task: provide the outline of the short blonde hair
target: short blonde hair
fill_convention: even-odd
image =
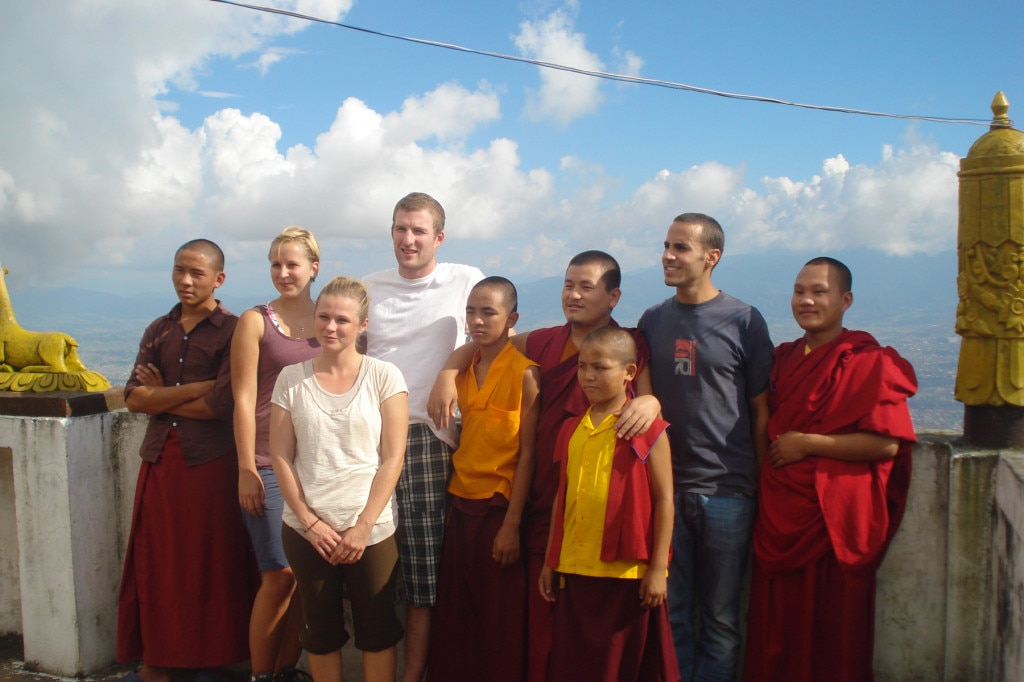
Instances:
[[[277,235],[272,242],[268,254],[268,258],[272,258],[274,249],[285,243],[292,242],[297,242],[304,248],[307,257],[312,263],[316,263],[320,261],[320,247],[314,235],[309,231],[301,227],[293,225],[285,228],[282,232]]]
[[[338,275],[322,287],[316,299],[316,305],[318,309],[321,299],[327,296],[339,296],[349,298],[357,302],[359,321],[363,322],[367,319],[370,300],[366,289],[361,281]]]

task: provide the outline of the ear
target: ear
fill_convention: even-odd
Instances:
[[[224,282],[226,278],[226,274],[224,271],[220,271],[216,276],[214,282],[214,289],[219,288]]]
[[[311,268],[312,272],[311,281],[315,281],[317,275],[318,275],[320,263],[319,261],[314,261]]]
[[[842,299],[842,309],[844,313],[852,306],[854,298],[852,291],[848,291],[843,294]]]
[[[611,300],[610,302],[610,306],[613,310],[620,300],[621,296],[621,289],[615,287],[609,294]]]
[[[436,245],[441,245],[444,241],[446,233],[443,230],[435,234],[435,239]]]
[[[358,330],[358,334],[363,334],[365,331],[367,327],[369,319],[367,315],[367,318],[362,321],[360,325]]]
[[[515,325],[519,318],[519,312],[513,312],[508,315],[505,325],[506,329],[512,329]]]
[[[705,267],[709,270],[714,268],[720,260],[722,253],[721,249],[710,249],[706,251],[705,258]]]
[[[638,367],[636,363],[628,363],[625,368],[626,376],[628,381],[631,381],[636,378]]]

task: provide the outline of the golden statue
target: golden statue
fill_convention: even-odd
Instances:
[[[1014,129],[1008,115],[1009,105],[1004,94],[999,91],[992,102],[993,120],[990,131],[977,140],[961,163],[958,253],[959,267],[956,331],[963,337],[956,386],[955,397],[968,406],[1024,406],[1024,134]]]
[[[110,382],[99,373],[87,369],[77,355],[78,342],[68,334],[60,332],[36,332],[23,329],[17,322],[6,284],[7,267],[0,267],[0,348],[0,390],[41,392],[62,391],[102,391],[110,388]]]

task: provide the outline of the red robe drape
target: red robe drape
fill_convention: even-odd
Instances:
[[[900,450],[895,459],[856,463],[813,456],[783,467],[762,466],[759,487],[759,511],[754,530],[754,566],[743,678],[748,682],[768,680],[841,682],[872,679],[875,574],[902,516],[910,480],[910,447],[916,440],[906,400],[917,391],[913,368],[891,348],[883,348],[867,332],[845,331],[835,340],[805,355],[803,338],[777,347],[771,379],[769,437],[773,440],[787,431],[822,434],[870,432],[900,439]]]
[[[524,541],[528,575],[528,649],[529,653],[528,682],[546,682],[554,610],[552,605],[544,600],[536,588],[538,578],[544,563],[553,503],[560,475],[553,459],[556,439],[563,421],[584,414],[590,405],[577,380],[578,354],[561,358],[572,333],[569,323],[561,326],[534,330],[529,333],[525,356],[539,364],[541,386],[535,452],[535,465],[528,506],[526,511]],[[648,345],[638,330],[630,329],[638,348],[638,373],[649,359]],[[619,326],[612,319],[609,326]]]

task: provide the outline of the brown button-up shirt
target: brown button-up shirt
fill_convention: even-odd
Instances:
[[[204,463],[226,455],[235,456],[232,421],[233,403],[230,380],[230,341],[238,319],[218,302],[217,308],[186,334],[181,322],[181,304],[176,305],[168,314],[157,319],[148,326],[141,340],[135,365],[151,363],[159,368],[166,385],[177,385],[214,379],[216,383],[212,391],[202,397],[216,416],[210,420],[193,419],[165,413],[151,416],[139,455],[147,462],[156,462],[161,454],[168,432],[174,427],[180,440],[185,460],[190,466]],[[140,385],[133,372],[125,387],[125,396]]]

